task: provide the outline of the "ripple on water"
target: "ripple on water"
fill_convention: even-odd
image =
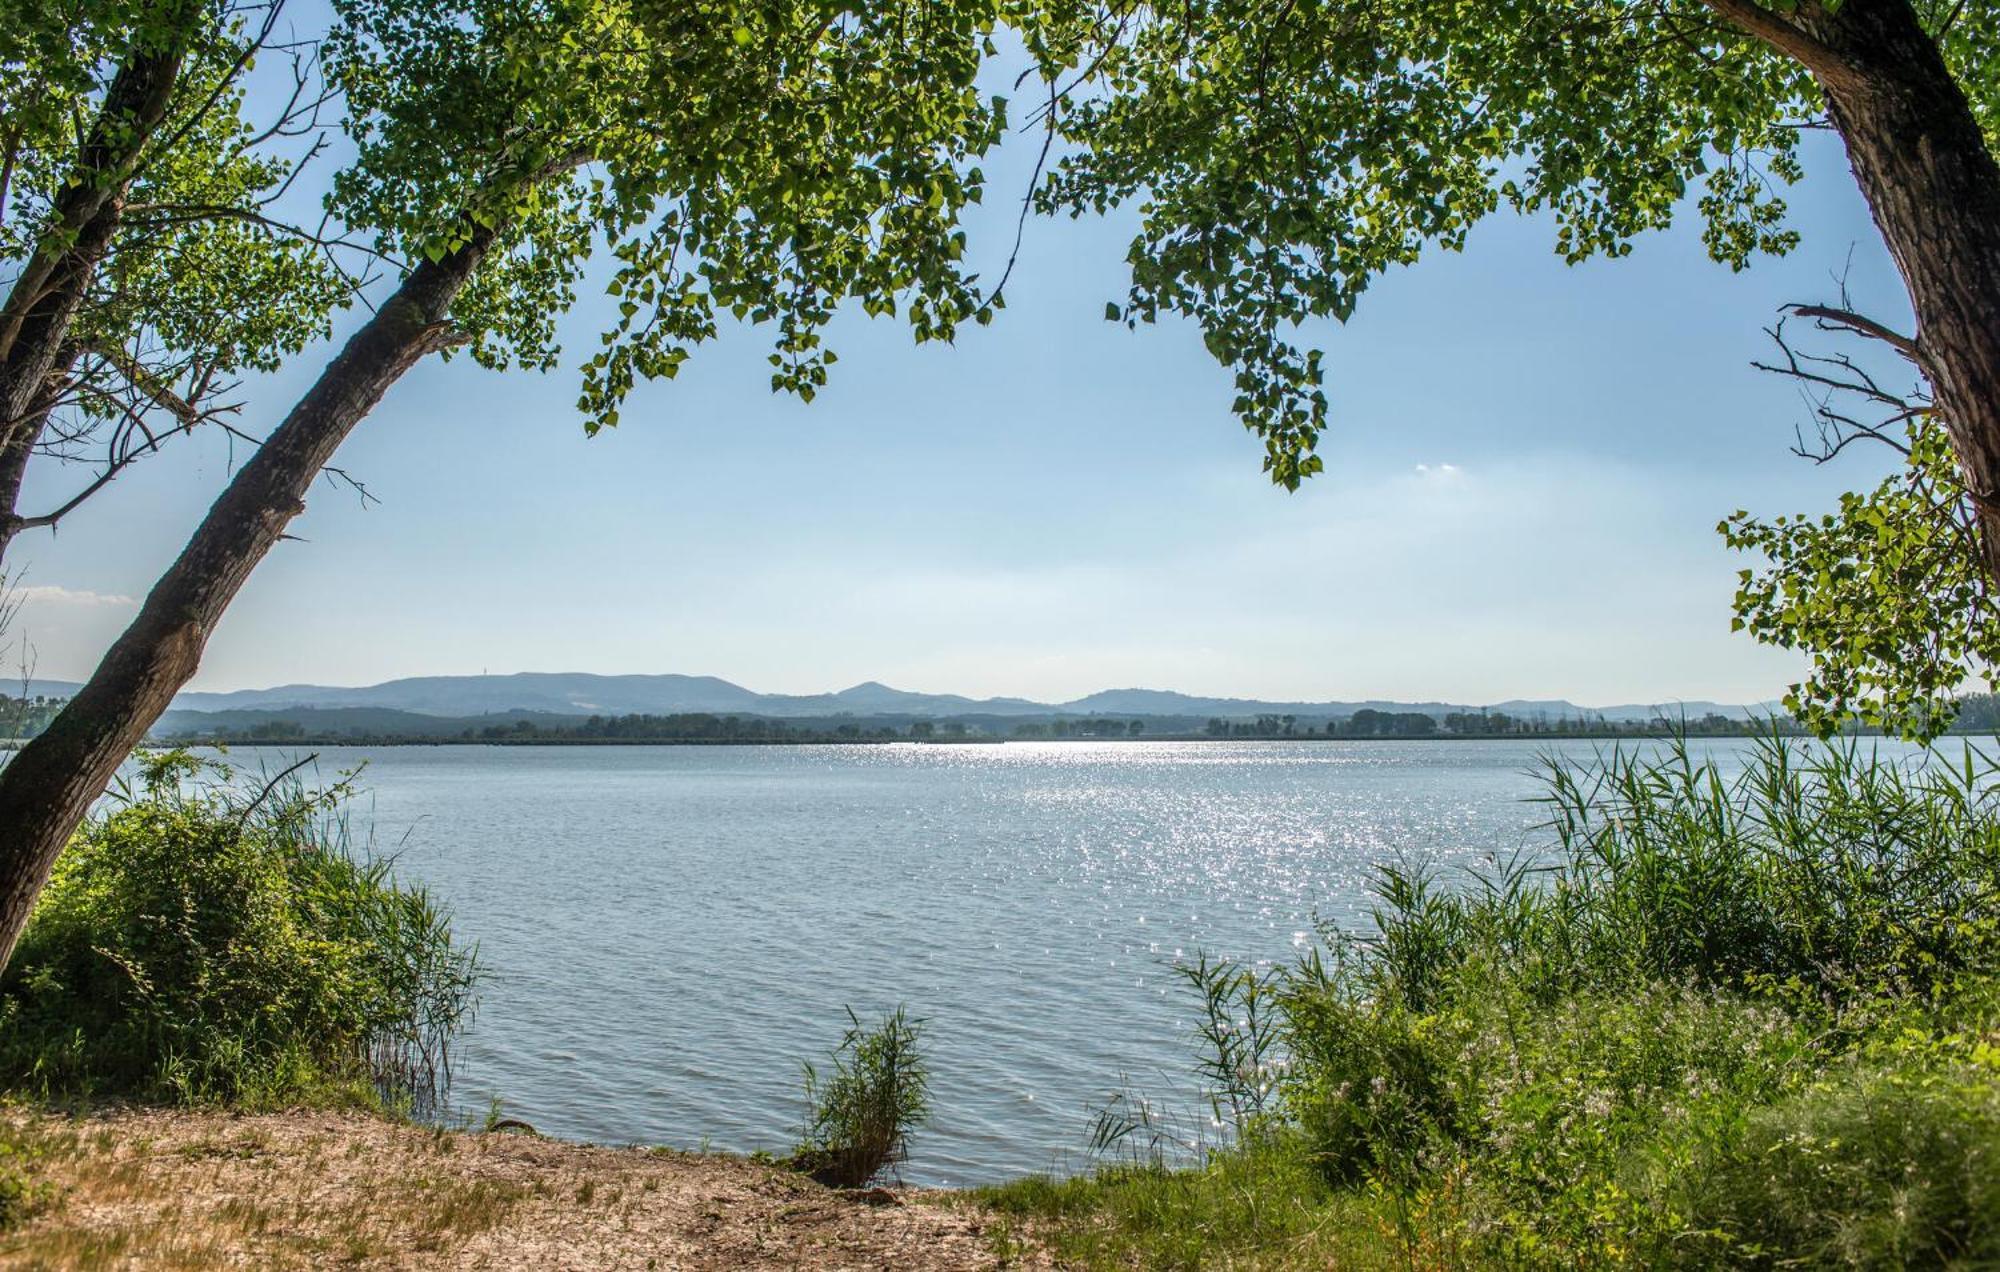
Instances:
[[[902,1002],[928,1021],[937,1119],[919,1138],[905,1176],[918,1183],[966,1183],[1079,1163],[1091,1116],[1127,1079],[1153,1094],[1187,1099],[1192,1016],[1170,964],[1199,952],[1264,960],[1294,957],[1323,921],[1355,922],[1371,868],[1410,855],[1464,864],[1529,843],[1536,743],[1012,743],[1002,746],[327,749],[327,772],[367,759],[378,843],[398,846],[400,867],[446,900],[494,973],[457,1067],[459,1103],[483,1111],[491,1097],[547,1133],[612,1142],[645,1141],[743,1150],[787,1147],[802,1116],[799,1067],[838,1040],[847,1004],[866,1017]]]

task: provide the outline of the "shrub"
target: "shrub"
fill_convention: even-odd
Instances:
[[[453,943],[446,916],[422,890],[397,883],[388,861],[352,851],[339,810],[351,793],[346,783],[315,792],[288,775],[254,788],[223,766],[173,752],[142,758],[138,792],[124,788],[64,851],[0,986],[0,1078],[44,1092],[197,1102],[280,1102],[347,1089],[411,1106],[434,1100],[448,1078],[449,1042],[473,1010],[476,956]]]
[[[1810,1265],[1859,1267],[2000,1266],[2000,1063],[1991,1016],[1972,1030],[1936,1030],[1897,1021],[1807,1089],[1746,1114],[1739,1133],[1712,1145],[1665,1193],[1704,1240],[1682,1243],[1682,1263],[1728,1262],[1741,1266]]]
[[[833,1072],[823,1079],[811,1063],[805,1065],[805,1089],[810,1118],[802,1130],[802,1142],[790,1162],[796,1168],[833,1187],[859,1188],[906,1158],[909,1133],[928,1119],[928,1071],[919,1046],[923,1022],[909,1020],[901,1005],[870,1030],[849,1009],[850,1026],[833,1055]]]
[[[1332,982],[1306,976],[1292,983],[1283,1000],[1291,1065],[1281,1093],[1286,1114],[1302,1131],[1311,1159],[1329,1183],[1348,1184],[1371,1176],[1407,1182],[1421,1171],[1429,1149],[1458,1139],[1459,1095],[1451,1083],[1455,1022],[1413,1013],[1396,1003],[1356,1001],[1339,992]]]

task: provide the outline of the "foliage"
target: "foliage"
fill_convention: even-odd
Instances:
[[[243,79],[267,42],[272,5],[116,0],[107,4],[11,6],[0,22],[0,160],[0,263],[20,282],[32,263],[71,248],[79,227],[65,222],[59,202],[86,168],[83,122],[99,116],[119,70],[147,54],[176,53],[182,59],[165,117],[151,135],[129,141],[129,154],[111,178],[127,181],[117,230],[102,264],[89,277],[67,343],[76,353],[55,403],[62,420],[43,453],[77,460],[96,431],[109,425],[108,455],[134,457],[228,406],[212,399],[229,392],[241,371],[269,371],[328,331],[330,313],[349,298],[355,280],[336,258],[337,243],[280,218],[273,207],[317,153],[312,146],[288,144],[316,131],[307,49],[296,49],[301,76],[299,94],[272,119],[251,122]],[[163,417],[140,429],[136,420]]]
[[[1733,1143],[1708,1145],[1682,1178],[1676,1204],[1739,1266],[1989,1266],[2000,1258],[2000,1060],[1991,1041],[1996,1020],[1987,1012],[1972,1029],[1890,1031],[1863,1056],[1795,1095],[1749,1114]]]
[[[373,1087],[393,1104],[430,1103],[449,1079],[449,1042],[473,1011],[476,956],[453,943],[446,916],[422,890],[398,884],[387,860],[353,852],[337,812],[350,793],[345,783],[317,792],[286,776],[259,790],[180,751],[144,756],[139,789],[121,791],[110,810],[85,825],[63,855],[0,986],[0,1073],[12,1084],[42,1092],[260,1104]]]
[[[871,1030],[849,1009],[850,1026],[833,1055],[833,1071],[823,1078],[812,1064],[805,1064],[805,1092],[810,1115],[802,1130],[802,1142],[791,1159],[792,1166],[834,1187],[859,1188],[905,1159],[909,1134],[929,1118],[928,1067],[920,1051],[922,1021],[910,1021],[901,1005]]]
[[[1057,132],[1068,147],[1040,201],[1045,210],[1078,213],[1138,202],[1143,223],[1130,248],[1132,288],[1106,315],[1130,325],[1182,313],[1200,324],[1212,354],[1236,370],[1236,412],[1265,442],[1267,471],[1289,488],[1322,467],[1313,451],[1328,416],[1321,353],[1299,348],[1289,330],[1310,319],[1347,319],[1371,281],[1434,246],[1458,251],[1476,222],[1502,208],[1553,216],[1557,251],[1567,261],[1626,254],[1637,234],[1667,225],[1690,188],[1697,188],[1708,253],[1735,268],[1794,244],[1776,188],[1799,177],[1795,125],[1817,112],[1817,94],[1802,70],[1729,27],[1696,0],[1642,6],[1619,0],[1488,5],[1207,0],[1174,6],[1089,5],[1049,43],[1090,69],[1090,90],[1058,112]]]
[[[1909,426],[1907,462],[1870,493],[1844,493],[1837,514],[1758,521],[1740,510],[1717,527],[1731,548],[1763,555],[1767,568],[1741,571],[1733,624],[1764,642],[1810,654],[1811,672],[1786,694],[1786,707],[1803,723],[1825,736],[1853,718],[1927,741],[1949,727],[1957,709],[1956,692],[1971,668],[2000,665],[2000,617],[1991,600],[1992,583],[1980,555],[1955,456],[1941,424],[1927,420]]]
[[[1277,1089],[1269,1108],[1246,1107],[1236,1142],[1183,1169],[1123,1163],[1078,1180],[1021,1184],[994,1195],[1083,1263],[1175,1266],[1376,1264],[1546,1266],[1868,1266],[1986,1262],[2000,1256],[1992,1166],[2000,1146],[2000,949],[1994,942],[2000,868],[1995,772],[1974,754],[1910,771],[1850,747],[1809,749],[1774,738],[1732,779],[1674,747],[1653,759],[1614,753],[1593,766],[1550,766],[1550,864],[1500,865],[1457,886],[1414,866],[1384,869],[1369,923],[1268,978],[1200,963],[1205,1015],[1250,1025],[1248,994],[1269,998]],[[1202,1071],[1215,1080],[1210,1037]]]
[[[775,326],[771,386],[811,399],[835,360],[819,334],[842,301],[855,300],[869,315],[903,315],[918,340],[951,339],[962,321],[991,313],[962,264],[966,240],[956,221],[984,190],[977,159],[1004,130],[1005,105],[972,85],[996,21],[1013,6],[998,0],[908,0],[857,7],[802,0],[667,5],[643,0],[547,0],[529,6],[479,0],[413,7],[402,0],[339,0],[340,23],[328,44],[332,74],[347,94],[358,162],[336,180],[331,206],[391,255],[438,260],[489,228],[499,237],[452,313],[483,365],[553,366],[559,354],[553,321],[571,304],[584,263],[600,239],[610,243],[618,316],[585,366],[581,405],[589,430],[618,423],[618,406],[638,378],[670,378],[724,316]]]

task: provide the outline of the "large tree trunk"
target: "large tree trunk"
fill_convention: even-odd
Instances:
[[[1831,121],[1844,140],[1856,179],[1905,282],[1917,322],[1916,354],[1933,387],[1935,404],[1955,446],[1968,491],[1979,511],[1988,574],[2000,580],[2000,171],[1963,93],[1907,0],[1847,0],[1830,13],[1801,5],[1801,27],[1824,46],[1800,58],[1816,75],[1826,94]]]
[[[421,264],[329,364],[316,383],[232,480],[90,679],[41,735],[26,744],[0,772],[0,972],[4,969],[59,853],[120,765],[195,672],[211,631],[246,579],[303,507],[304,496],[343,440],[402,374],[428,353],[450,344],[447,310],[492,241],[491,232],[482,230],[470,244],[438,262]]]
[[[125,194],[136,171],[137,161],[165,116],[181,72],[185,49],[136,50],[115,76],[97,118],[52,209],[52,222],[0,306],[0,445],[7,445],[35,419],[35,404],[68,338],[70,326],[121,223]],[[178,5],[167,16],[170,21],[190,21]]]

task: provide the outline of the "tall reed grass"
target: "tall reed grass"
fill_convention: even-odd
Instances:
[[[791,1166],[833,1187],[860,1188],[906,1159],[910,1134],[929,1117],[929,1069],[921,1049],[922,1022],[909,1019],[902,1005],[870,1028],[849,1009],[849,1027],[832,1056],[831,1071],[823,1074],[810,1062],[803,1067],[808,1116],[801,1130],[802,1141],[790,1161]]]

